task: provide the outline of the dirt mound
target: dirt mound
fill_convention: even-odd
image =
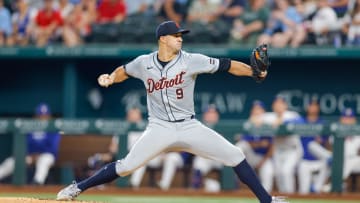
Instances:
[[[69,203],[69,201],[58,201],[50,199],[40,199],[34,198],[16,197],[0,197],[0,202],[3,203]],[[81,201],[71,201],[71,203],[99,203],[101,202],[97,202]]]

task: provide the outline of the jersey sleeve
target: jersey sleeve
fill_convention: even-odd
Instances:
[[[132,77],[141,79],[143,67],[143,65],[145,58],[144,56],[139,56],[125,65],[124,66],[126,74]]]
[[[193,71],[193,74],[210,73],[214,73],[218,70],[219,66],[219,59],[210,57],[200,54],[191,54],[189,57],[189,61],[188,63],[192,66],[191,71]]]

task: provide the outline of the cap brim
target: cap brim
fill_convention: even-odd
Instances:
[[[185,29],[181,29],[177,32],[173,34],[179,33],[186,34],[190,32],[190,30]]]

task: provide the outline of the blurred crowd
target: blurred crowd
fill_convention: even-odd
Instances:
[[[235,46],[253,46],[260,43],[268,43],[274,47],[297,47],[305,45],[334,46],[360,46],[360,0],[206,0],[69,0],[0,0],[0,46],[18,46],[35,45],[41,47],[51,44],[64,44],[68,46],[77,46],[86,43],[155,43],[155,28],[158,23],[165,20],[173,20],[190,29],[191,33],[184,38],[192,43],[223,43]]]

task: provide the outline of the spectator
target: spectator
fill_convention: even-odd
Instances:
[[[88,163],[88,167],[86,170],[86,176],[85,178],[89,177],[94,174],[97,170],[108,163],[109,163],[116,160],[117,153],[118,151],[119,139],[117,135],[114,135],[112,138],[108,148],[108,151],[104,153],[96,153],[89,157],[88,160],[87,165]],[[81,177],[81,179],[84,179],[84,177]]]
[[[347,135],[345,139],[344,146],[344,164],[343,179],[345,180],[349,177],[351,173],[356,172],[360,172],[360,157],[359,153],[360,147],[360,137],[357,135]],[[357,119],[355,115],[355,113],[352,108],[347,108],[342,112],[339,122],[343,125],[356,125],[357,123]]]
[[[328,137],[319,135],[302,135],[301,140],[304,152],[303,157],[299,164],[298,169],[298,174],[299,194],[308,194],[311,192],[320,193],[325,183],[329,177],[330,173],[330,166],[332,158],[332,154],[326,147],[328,143]],[[315,99],[308,105],[306,118],[304,120],[304,124],[324,124],[324,121],[320,117],[320,109],[319,105]]]
[[[61,28],[63,25],[63,19],[61,16],[60,12],[54,9],[53,8],[53,0],[44,0],[44,7],[40,10],[38,12],[35,18],[35,22],[36,28],[32,31],[34,31],[35,40],[37,46],[42,47],[48,44],[49,43],[55,42],[59,40],[61,35]]]
[[[221,188],[220,189],[220,184],[218,180],[216,180],[208,178],[204,179],[211,171],[211,170],[215,169],[220,170],[223,166],[222,164],[216,161],[209,159],[208,159],[204,157],[196,156],[194,157],[193,166],[193,170],[192,187],[196,189],[198,189],[202,187],[204,187],[205,191],[214,192],[219,192]],[[213,129],[215,129],[215,128],[219,121],[220,117],[219,113],[215,105],[214,104],[210,104],[204,111],[202,115],[202,120],[205,125]]]
[[[165,154],[161,154],[155,157],[146,164],[146,165],[139,168],[134,171],[130,177],[130,184],[132,188],[136,190],[139,189],[140,186],[144,177],[145,173],[148,168],[156,169],[161,167],[162,165]],[[153,182],[152,184],[154,184]]]
[[[0,46],[2,46],[7,43],[8,38],[9,38],[12,33],[11,20],[11,16],[10,12],[4,5],[4,0],[0,0]]]
[[[46,0],[28,0],[28,2],[29,8],[37,10],[41,10],[39,9],[43,8],[44,4],[44,1]]]
[[[314,41],[318,45],[327,45],[331,44],[332,40],[332,35],[335,32],[339,31],[339,26],[337,16],[335,12],[329,5],[328,1],[326,0],[318,0],[317,5],[317,10],[313,17],[310,21],[305,21],[304,24],[309,34],[310,41]]]
[[[359,153],[360,147],[360,136],[358,135],[347,135],[345,136],[344,147],[344,151],[343,174],[343,189],[346,189],[346,181],[352,173],[359,173],[360,171],[359,164],[360,166],[360,157]],[[357,123],[357,118],[356,118],[354,110],[351,108],[345,108],[341,113],[341,115],[339,119],[339,123],[344,126],[349,126],[356,125]],[[330,192],[331,187],[331,183],[325,185],[322,189],[323,192]]]
[[[260,35],[264,30],[267,21],[270,13],[270,10],[266,7],[265,0],[250,0],[248,5],[245,8],[243,13],[234,22],[233,27],[231,31],[231,38],[230,42],[233,43],[239,43],[239,44],[251,47],[255,46],[257,44],[257,40]]]
[[[242,0],[222,0],[222,5],[218,7],[217,11],[215,13],[215,18],[220,20],[224,22],[231,27],[233,23],[234,20],[240,16],[243,12],[245,5],[246,5],[246,1]]]
[[[89,8],[89,5],[82,2],[78,2],[80,3],[75,4],[73,10],[69,13],[65,19],[65,21],[63,29],[63,40],[66,45],[70,47],[79,45],[89,40],[91,33],[91,28],[92,22],[93,24],[95,20],[94,15],[94,11]],[[91,6],[92,9],[95,6]]]
[[[178,169],[182,169],[187,170],[184,168],[191,168],[192,165],[193,155],[187,152],[172,152],[165,154],[163,158],[163,167],[162,171],[161,178],[158,182],[158,186],[163,190],[166,191],[170,189],[172,183],[176,173],[177,168]]]
[[[303,155],[303,151],[300,139],[298,135],[276,135],[273,140],[274,150],[273,156],[275,171],[275,179],[277,187],[281,193],[295,193],[295,178],[296,168],[299,162]],[[297,122],[301,119],[300,115],[296,112],[288,110],[287,102],[285,96],[279,95],[275,97],[272,105],[273,113],[267,113],[264,117],[264,123],[277,127],[284,124]]]
[[[164,1],[160,10],[159,15],[164,20],[170,20],[174,21],[178,23],[181,23],[185,21],[187,17],[190,0],[164,0]]]
[[[332,7],[339,18],[344,16],[348,10],[348,6],[351,0],[350,1],[348,0],[327,0],[329,4],[330,7]]]
[[[345,34],[347,38],[347,45],[354,46],[360,46],[360,0],[355,0],[355,3],[353,7],[345,17],[343,17],[347,20],[344,20],[345,22],[343,26],[343,31]]]
[[[306,33],[302,25],[302,17],[299,11],[294,6],[290,5],[290,0],[276,0],[276,9],[272,12],[268,22],[267,23],[267,27],[264,33],[260,36],[258,40],[258,44],[266,43],[270,44],[274,47],[284,47],[288,45],[288,44],[292,47],[297,47],[302,44],[306,37]]]
[[[27,150],[26,159],[26,163],[28,166],[35,165],[35,172],[32,183],[38,185],[43,185],[45,182],[48,175],[49,170],[54,164],[57,158],[58,154],[58,149],[60,141],[60,134],[57,132],[48,132],[38,131],[34,132],[28,133],[26,138],[27,144],[26,143]],[[0,180],[10,175],[14,172],[15,164],[15,157],[8,157],[0,166]],[[35,118],[45,122],[51,119],[51,113],[50,109],[48,105],[44,103],[40,103],[36,108],[35,113]]]
[[[70,14],[74,7],[74,4],[70,2],[68,1],[70,0],[57,0],[59,1],[55,1],[55,3],[53,7],[54,7],[54,9],[59,11],[63,19],[64,19]],[[78,3],[81,1],[79,0],[77,1],[80,1],[76,3]]]
[[[138,16],[138,15],[146,17],[149,16],[155,16],[159,12],[161,5],[162,2],[159,0],[135,0],[137,1],[131,0],[126,0],[127,15],[130,17],[131,16]]]
[[[126,5],[124,1],[122,0],[102,0],[98,6],[97,10],[98,14],[97,19],[97,23],[104,24],[113,23],[117,24],[122,22],[126,17]]]
[[[202,117],[202,119],[205,125],[209,127],[213,128],[218,124],[220,117],[217,107],[214,104],[210,104],[204,111]]]
[[[251,134],[248,134],[243,136],[241,140],[236,143],[236,146],[240,147],[244,152],[245,156],[249,159],[249,164],[256,170],[259,175],[260,180],[265,189],[270,193],[273,189],[274,173],[274,166],[272,158],[273,150],[272,137],[268,136]],[[261,127],[264,123],[265,107],[262,101],[254,100],[252,108],[248,120],[248,124],[254,127]]]
[[[135,171],[132,175],[130,179],[131,186],[135,189],[139,188],[143,179],[145,173],[147,169],[151,168],[152,169],[157,169],[162,168],[160,181],[157,181],[157,185],[160,189],[164,191],[168,191],[171,187],[171,185],[176,174],[177,169],[181,169],[190,168],[192,164],[192,159],[193,155],[189,153],[185,152],[167,152],[169,153],[164,153],[157,156],[150,160],[147,165],[140,168]],[[156,177],[151,177],[154,178]]]
[[[36,10],[34,9],[29,8],[28,3],[27,5],[27,0],[17,0],[16,3],[16,10],[17,10],[12,16],[13,29],[13,33],[11,36],[9,43],[11,45],[19,45],[24,46],[28,45],[31,41],[31,33],[33,32],[34,24],[34,19],[36,14]]]
[[[189,8],[189,12],[187,18],[187,22],[190,23],[196,23],[207,24],[212,22],[216,20],[214,15],[220,5],[221,1],[203,0],[200,0],[196,1],[192,1],[192,2]]]
[[[299,13],[303,16],[304,20],[307,19],[311,18],[314,13],[316,12],[317,8],[317,2],[314,0],[294,0],[296,6]]]
[[[214,1],[212,0],[200,0],[198,1],[192,1],[192,2],[189,8],[189,12],[186,21],[188,26],[191,30],[190,35],[184,40],[191,42],[196,39],[197,43],[224,43],[228,41],[229,31],[229,26],[224,22],[219,20],[218,12],[219,8],[222,4],[219,0]]]
[[[83,0],[79,3],[81,4],[83,8],[82,8],[83,10],[86,14],[86,22],[89,22],[91,24],[95,22],[97,18],[97,0]]]

